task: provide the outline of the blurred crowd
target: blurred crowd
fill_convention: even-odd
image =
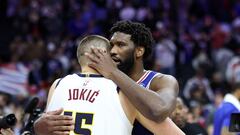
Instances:
[[[228,93],[232,82],[240,81],[240,0],[130,0],[41,0],[0,0],[0,7],[0,103],[0,116],[14,112],[20,120],[21,119],[24,106],[31,96],[38,96],[40,99],[39,107],[44,109],[47,95],[50,84],[56,79],[70,73],[78,72],[80,69],[76,59],[76,41],[82,37],[89,34],[98,34],[109,37],[109,30],[114,22],[121,20],[129,20],[141,22],[150,28],[155,40],[153,55],[145,61],[146,69],[150,69],[175,76],[179,82],[180,88],[180,96],[189,109],[188,121],[198,123],[205,129],[209,129],[208,132],[211,133],[213,121],[213,113],[222,101],[225,94]],[[22,124],[20,121],[15,128],[15,133],[18,134]]]

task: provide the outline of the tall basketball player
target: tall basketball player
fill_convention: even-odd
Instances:
[[[97,49],[93,49],[93,53],[88,55],[92,62],[88,65],[95,69],[104,76],[112,80],[117,84],[120,89],[119,95],[127,98],[124,98],[124,107],[132,108],[133,113],[132,114],[136,115],[137,120],[134,125],[133,134],[136,135],[149,135],[154,134],[144,128],[141,124],[142,124],[146,127],[152,123],[156,126],[167,118],[175,108],[176,100],[179,91],[178,84],[175,78],[171,76],[144,69],[143,60],[148,57],[149,54],[151,54],[152,47],[152,43],[153,39],[150,31],[143,24],[129,21],[122,21],[115,23],[111,30],[112,36],[110,41],[111,47],[111,57],[105,53],[102,52]],[[112,58],[118,66],[118,69],[113,65]],[[161,129],[160,131],[155,132],[155,134],[161,133]],[[167,135],[172,134],[170,133],[166,133]],[[154,126],[148,127],[150,128]]]

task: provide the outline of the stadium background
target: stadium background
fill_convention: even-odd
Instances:
[[[211,129],[212,122],[212,114],[230,88],[229,82],[233,80],[240,80],[240,64],[232,66],[229,62],[235,57],[239,58],[240,48],[240,0],[131,0],[34,0],[0,0],[0,92],[0,114],[3,115],[13,112],[20,118],[25,104],[31,96],[38,96],[41,100],[39,107],[44,108],[49,87],[54,80],[67,74],[75,72],[80,69],[76,60],[76,39],[89,34],[99,34],[110,38],[109,31],[113,23],[119,20],[129,20],[141,22],[150,28],[153,34],[155,41],[153,55],[145,61],[146,68],[173,75],[177,78],[180,86],[180,94],[189,108],[189,121],[200,123],[205,129]],[[20,121],[15,128],[15,132],[17,135],[22,125]]]

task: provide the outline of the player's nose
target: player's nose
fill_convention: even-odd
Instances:
[[[114,55],[116,55],[118,51],[117,47],[115,46],[113,46],[110,51],[111,56]]]

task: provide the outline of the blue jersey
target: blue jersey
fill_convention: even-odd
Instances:
[[[150,87],[150,84],[152,80],[158,73],[153,71],[148,71],[136,82],[143,87],[148,88]],[[132,134],[133,135],[153,135],[153,133],[152,133],[147,129],[140,124],[137,120],[135,120],[133,129]]]
[[[221,135],[221,131],[223,127],[227,127],[228,128],[230,124],[230,118],[232,113],[240,113],[240,111],[237,106],[233,103],[224,101],[216,111],[214,115],[214,131],[213,135]],[[229,93],[227,96],[231,96],[232,97]],[[235,99],[236,102],[240,102],[238,101],[236,101]],[[240,135],[240,133],[238,134],[239,135]],[[234,102],[234,98],[233,100]]]

